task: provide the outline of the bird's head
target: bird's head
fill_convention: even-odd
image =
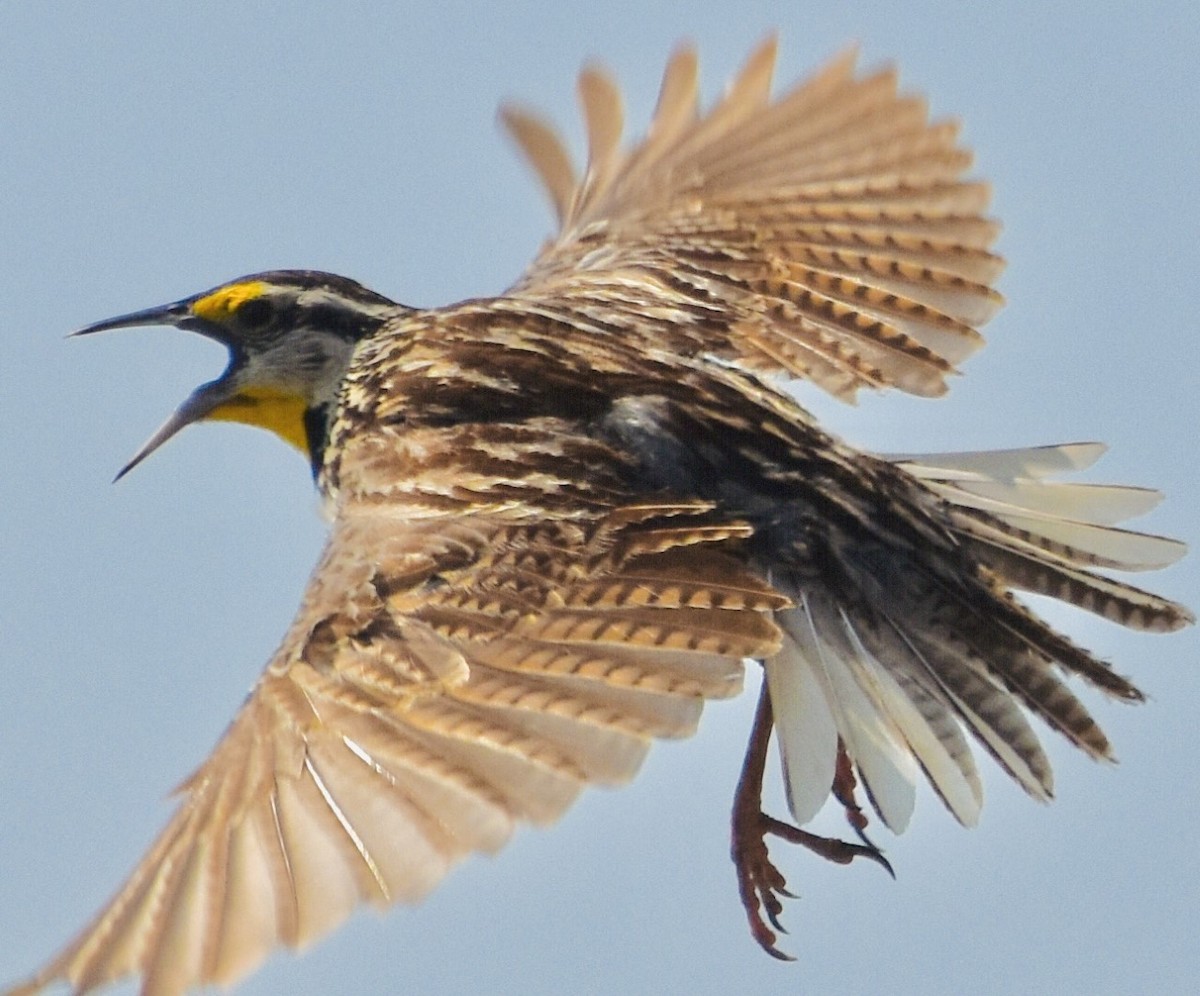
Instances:
[[[328,423],[340,384],[355,344],[407,309],[349,279],[318,271],[270,271],[243,277],[176,302],[98,322],[79,330],[76,335],[137,326],[168,325],[193,331],[224,344],[230,351],[229,363],[220,377],[197,388],[119,472],[118,479],[188,424],[205,420],[234,421],[269,429],[308,456],[317,471]]]

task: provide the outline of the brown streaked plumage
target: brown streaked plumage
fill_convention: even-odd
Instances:
[[[431,311],[405,309],[341,277],[277,270],[84,331],[161,321],[196,329],[231,346],[231,369],[195,393],[135,460],[193,420],[225,417],[269,427],[309,454],[334,523],[294,624],[214,753],[181,787],[178,812],[110,905],[19,993],[64,979],[81,992],[133,973],[153,995],[236,981],[279,945],[302,946],[335,927],[359,902],[417,901],[466,853],[499,849],[519,821],[553,822],[583,785],[631,778],[652,738],[689,735],[705,700],[737,693],[745,657],[765,662],[767,681],[733,823],[739,882],[756,938],[773,953],[783,882],[766,853],[767,834],[785,836],[835,860],[879,855],[872,845],[824,840],[761,814],[762,756],[774,724],[793,817],[803,825],[833,794],[861,833],[858,785],[886,826],[904,830],[922,776],[961,823],[975,823],[983,800],[969,736],[1037,799],[1052,794],[1051,770],[1026,715],[1031,713],[1093,757],[1110,757],[1109,743],[1063,679],[1074,676],[1116,698],[1140,698],[1133,684],[1047,626],[1009,593],[1046,593],[1131,627],[1166,632],[1192,621],[1185,608],[1095,571],[1155,569],[1184,552],[1176,541],[1115,528],[1154,503],[1152,491],[1051,481],[1099,457],[1093,444],[977,454],[875,457],[838,442],[762,374],[801,376],[842,398],[870,386],[934,396],[981,340],[976,330],[998,307],[986,186],[961,179],[970,162],[950,124],[928,124],[922,101],[897,95],[894,71],[858,78],[847,55],[777,101],[768,96],[775,45],[760,47],[716,109],[697,114],[695,54],[683,50],[671,60],[647,140],[625,153],[617,89],[596,69],[580,77],[590,150],[582,180],[549,127],[512,108],[503,117],[548,189],[562,229],[508,294]]]

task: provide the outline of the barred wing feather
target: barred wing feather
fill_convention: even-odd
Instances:
[[[506,107],[502,119],[544,183],[560,221],[560,231],[510,293],[515,297],[552,299],[560,308],[604,299],[609,323],[677,354],[712,353],[756,369],[804,377],[848,401],[859,388],[893,386],[920,395],[940,395],[951,372],[983,342],[976,329],[995,313],[1001,298],[990,286],[1003,264],[989,249],[999,227],[982,215],[989,197],[986,185],[961,179],[972,158],[958,143],[954,123],[929,123],[923,100],[898,95],[894,69],[857,78],[852,52],[840,57],[807,82],[772,101],[769,91],[776,46],[772,39],[758,49],[714,109],[698,114],[696,54],[687,48],[676,53],[667,67],[654,120],[644,141],[627,152],[620,148],[622,113],[618,89],[599,69],[589,68],[580,78],[580,92],[589,140],[588,167],[578,180],[569,155],[551,128],[526,111]]]
[[[698,522],[709,506],[626,507],[583,521],[558,521],[537,512],[400,519],[378,494],[345,501],[300,613],[276,656],[208,761],[181,787],[178,812],[117,895],[84,932],[20,992],[33,992],[59,978],[83,992],[129,974],[142,974],[144,994],[176,994],[205,983],[227,985],[249,972],[277,946],[304,947],[338,925],[360,902],[381,906],[419,900],[467,853],[500,849],[520,820],[544,825],[556,819],[587,783],[618,784],[635,774],[652,737],[684,737],[694,730],[704,698],[729,696],[741,688],[741,659],[771,652],[779,643],[771,612],[787,602],[713,546],[744,527],[703,528]]]

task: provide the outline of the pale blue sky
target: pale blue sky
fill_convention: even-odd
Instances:
[[[70,936],[118,884],[169,813],[163,797],[209,750],[288,623],[324,532],[303,461],[268,435],[229,425],[191,428],[115,487],[111,476],[188,391],[223,368],[220,349],[172,330],[139,330],[71,342],[62,334],[89,321],[174,299],[247,271],[289,266],[341,271],[408,303],[433,304],[500,290],[517,275],[550,228],[549,212],[493,124],[497,101],[515,96],[576,127],[572,87],[579,64],[596,55],[620,75],[634,128],[644,125],[667,51],[684,35],[697,41],[710,96],[769,27],[782,30],[781,82],[790,82],[854,39],[868,61],[897,60],[906,85],[930,95],[935,113],[962,116],[982,174],[995,182],[1008,305],[950,397],[933,403],[880,397],[851,412],[803,392],[837,432],[881,450],[978,448],[1100,438],[1113,448],[1092,478],[1160,486],[1169,496],[1146,527],[1200,543],[1198,363],[1200,18],[1195,4],[875,2],[409,4],[0,0],[0,514],[5,536],[0,564],[0,982],[28,973]],[[421,907],[359,917],[305,957],[278,956],[243,988],[245,993],[864,993],[1191,992],[1200,987],[1198,636],[1138,637],[1068,609],[1051,617],[1141,683],[1151,701],[1138,709],[1092,702],[1122,758],[1119,767],[1095,766],[1046,734],[1058,772],[1058,801],[1038,807],[989,765],[982,827],[964,832],[926,791],[905,837],[878,835],[899,875],[896,883],[871,866],[838,869],[800,852],[775,851],[799,899],[785,911],[795,965],[772,962],[747,937],[727,855],[727,813],[754,696],[710,708],[696,740],[656,748],[638,781],[620,792],[590,792],[554,831],[522,833],[497,859],[468,861]],[[1197,606],[1200,557],[1148,582]]]

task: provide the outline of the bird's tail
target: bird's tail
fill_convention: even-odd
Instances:
[[[831,531],[818,582],[793,581],[795,606],[779,616],[787,637],[782,650],[766,664],[790,807],[801,824],[821,809],[834,779],[839,742],[845,747],[876,811],[889,827],[900,832],[910,819],[918,776],[922,772],[953,814],[965,825],[976,823],[983,798],[980,782],[964,728],[1035,798],[1049,799],[1053,787],[1050,766],[1024,713],[1032,712],[1094,758],[1112,758],[1109,741],[1063,679],[1076,675],[1117,699],[1140,700],[1136,686],[1046,624],[1010,594],[1016,590],[1051,596],[1132,628],[1160,632],[1178,629],[1195,618],[1184,606],[1096,572],[1149,570],[1167,566],[1186,552],[1181,542],[1116,527],[1115,523],[1147,511],[1159,501],[1159,493],[1141,488],[1052,481],[1055,474],[1087,467],[1104,452],[1101,444],[1072,444],[1019,450],[891,457],[917,490],[929,491],[950,545],[885,546],[886,527],[865,538]]]

